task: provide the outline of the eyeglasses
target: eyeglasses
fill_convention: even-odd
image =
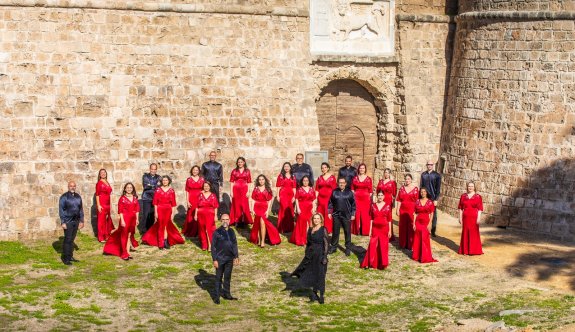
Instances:
[[[433,166],[435,164],[427,164],[427,166]]]

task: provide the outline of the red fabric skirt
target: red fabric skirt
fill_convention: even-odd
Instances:
[[[356,205],[356,209],[355,220],[351,221],[351,233],[355,235],[361,235],[365,236],[369,235],[369,231],[371,219],[370,213],[371,205],[370,194],[364,191],[359,191],[359,190],[355,192]]]
[[[233,190],[233,196],[231,204],[230,215],[230,225],[233,225],[242,221],[249,224],[253,224],[251,213],[249,209],[249,200],[247,196],[248,190],[248,185],[244,182],[238,181],[234,183]]]
[[[290,243],[293,243],[299,246],[304,246],[307,242],[307,232],[311,221],[313,206],[313,201],[300,201],[299,206],[301,211],[297,218],[295,227],[293,231],[289,240]]]
[[[326,229],[328,234],[331,234],[333,231],[333,220],[329,216],[328,209],[329,201],[332,191],[329,187],[328,190],[320,190],[317,199],[317,212],[323,216],[324,220],[324,226]]]
[[[372,232],[366,254],[360,266],[362,268],[384,269],[389,265],[388,254],[389,240],[388,236],[389,228],[389,223],[386,221],[379,223],[374,222]]]
[[[182,233],[187,237],[194,237],[198,236],[199,226],[198,221],[194,219],[196,208],[197,210],[198,197],[202,190],[194,190],[189,192],[188,196],[188,200],[191,206],[187,211],[186,219],[183,226]]]
[[[276,245],[281,243],[281,239],[278,231],[274,225],[267,219],[267,202],[255,202],[254,207],[255,218],[253,226],[251,230],[250,237],[250,241],[255,244],[259,244],[259,232],[262,225],[266,228],[266,238],[271,245]]]
[[[103,242],[101,241],[106,241],[114,229],[114,225],[111,216],[111,209],[109,204],[101,204],[102,210],[97,213],[98,235],[98,241]],[[101,199],[102,201],[102,196]]]
[[[403,202],[400,207],[399,226],[399,244],[401,248],[411,249],[412,247],[414,233],[413,228],[415,204],[410,202]]]
[[[135,248],[139,245],[134,236],[136,225],[136,214],[124,214],[124,221],[126,225],[125,227],[119,226],[116,230],[112,232],[103,248],[103,253],[105,254],[118,256],[124,259],[130,257],[129,251],[127,251],[127,245],[129,240],[131,241],[131,245]],[[128,239],[128,235],[130,235],[129,239]]]
[[[169,205],[158,205],[157,208],[158,214],[158,218],[151,228],[146,232],[142,238],[142,243],[153,246],[156,246],[160,248],[164,248],[164,232],[167,231],[167,237],[169,245],[181,244],[185,243],[185,241],[176,227],[173,223],[171,218],[172,214],[172,207]]]
[[[430,233],[427,227],[429,223],[429,214],[423,213],[417,216],[415,223],[416,228],[413,239],[412,254],[412,259],[418,261],[422,263],[426,263],[437,262],[432,256]]]
[[[198,208],[198,224],[199,228],[198,233],[201,244],[202,250],[207,250],[211,247],[211,243],[214,231],[216,230],[215,221],[215,213],[214,208]]]
[[[291,201],[294,197],[293,191],[290,189],[281,189],[279,196],[279,206],[277,226],[278,231],[282,233],[292,232],[294,228],[294,203]]]
[[[459,251],[458,252],[459,254],[470,255],[479,255],[483,254],[482,247],[479,230],[479,226],[477,223],[477,219],[478,215],[476,211],[472,211],[468,212],[464,210],[462,218],[462,231]]]

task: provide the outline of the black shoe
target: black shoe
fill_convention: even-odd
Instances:
[[[313,291],[310,297],[310,303],[312,303],[316,301],[318,301],[318,299],[317,292]]]
[[[321,294],[318,299],[319,304],[324,304],[324,298],[323,294]]]
[[[345,250],[345,254],[346,256],[350,256],[351,252],[350,248],[346,248]]]
[[[221,297],[225,299],[225,300],[229,300],[234,301],[239,299],[237,298],[236,298],[230,295],[225,295]]]
[[[166,238],[164,241],[164,248],[166,249],[170,249],[170,245],[168,240]]]
[[[333,246],[328,250],[328,254],[332,254],[336,252],[337,251],[337,247],[333,247]]]
[[[431,236],[433,237],[437,237],[436,233],[435,232],[431,232]]]
[[[215,299],[214,298],[214,303],[219,305],[220,304],[220,300],[219,297]]]
[[[80,260],[78,260],[73,257],[70,259],[70,262],[80,262]]]
[[[64,261],[63,263],[64,265],[68,265],[69,266],[73,264],[69,261]]]

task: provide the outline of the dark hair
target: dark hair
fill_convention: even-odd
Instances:
[[[280,174],[285,178],[286,177],[286,173],[284,169],[285,165],[287,164],[290,168],[290,175],[294,175],[292,173],[292,166],[290,162],[285,162],[282,166]]]
[[[157,163],[151,163],[149,166],[150,169],[152,166],[156,166],[156,170],[158,167]]]
[[[160,183],[162,183],[165,178],[169,180],[169,185],[171,185],[172,181],[171,177],[167,175],[165,175],[161,177]]]
[[[196,167],[198,170],[198,175],[202,176],[201,175],[201,168],[197,165],[195,165],[191,167],[190,171],[190,175],[193,175],[193,171]]]
[[[404,175],[404,179],[408,177],[413,180],[413,176],[409,173],[408,173]]]
[[[269,180],[265,175],[261,174],[257,176],[255,182],[255,187],[259,187],[259,179],[263,177],[265,181],[264,180],[264,185],[267,192],[271,194],[272,194],[272,192],[271,185]]]
[[[351,155],[347,155],[345,158],[345,159],[349,159],[353,160],[353,157]]]
[[[247,170],[248,170],[247,163],[245,159],[245,158],[240,156],[240,157],[237,158],[236,163],[236,168],[234,169],[239,170],[238,162],[241,160],[244,162],[244,169]]]
[[[323,165],[327,166],[328,170],[331,168],[329,164],[330,163],[324,162],[323,163],[322,161],[321,166],[325,166]]]
[[[345,181],[346,181],[347,184],[347,179],[344,177],[342,176],[338,178],[337,182],[338,182],[343,179]]]
[[[359,176],[359,170],[362,166],[365,167],[365,171],[367,176],[367,167],[365,163],[360,163],[357,168],[357,173]]]
[[[130,185],[132,186],[133,190],[132,194],[136,199],[138,198],[137,194],[136,189],[132,182],[128,182],[123,186],[122,196],[125,196],[127,192],[126,191],[127,186]]]
[[[212,192],[212,185],[210,181],[204,181],[204,183],[202,185],[202,191],[204,190],[204,186],[207,184],[208,185],[210,189],[209,191]]]
[[[106,172],[106,176],[105,179],[107,179],[107,173],[106,169],[102,168],[98,171],[98,181],[103,178],[100,177],[100,172],[102,171]]]
[[[426,198],[429,198],[429,192],[425,186],[422,186],[419,190],[419,198],[423,198],[421,193],[423,192],[421,191],[425,191],[426,193]]]
[[[303,180],[307,178],[308,180],[308,184],[309,186],[311,182],[309,177],[308,175],[304,175],[300,180],[300,186],[303,186]]]

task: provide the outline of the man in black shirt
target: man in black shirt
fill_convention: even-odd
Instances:
[[[59,200],[59,215],[61,222],[61,226],[64,231],[64,238],[62,250],[63,250],[61,260],[66,265],[72,265],[72,262],[78,262],[73,256],[73,252],[74,242],[78,229],[82,229],[84,226],[84,214],[82,200],[79,194],[75,192],[76,190],[76,184],[73,180],[68,183],[68,191],[61,196]]]
[[[342,177],[346,179],[346,189],[350,189],[354,177],[357,176],[357,169],[353,166],[352,165],[352,158],[349,154],[345,159],[345,166],[340,168],[338,174],[338,178],[342,178]]]
[[[304,156],[301,152],[296,155],[296,163],[292,165],[292,172],[296,179],[298,188],[301,184],[300,181],[304,176],[308,175],[310,182],[310,187],[313,187],[314,182],[313,171],[310,165],[304,162]]]
[[[420,186],[426,188],[428,193],[428,197],[432,200],[435,206],[437,206],[438,201],[440,193],[441,179],[441,175],[433,169],[434,165],[433,161],[428,161],[426,165],[427,170],[421,174]],[[436,235],[437,213],[433,213],[432,226],[431,230],[431,234],[434,238]]]
[[[223,186],[223,166],[218,162],[216,160],[217,155],[215,151],[211,151],[209,155],[209,161],[203,163],[201,167],[201,172],[204,179],[210,182],[212,186],[212,190],[218,199],[221,200],[220,193],[220,187]]]
[[[350,220],[354,220],[355,218],[356,207],[354,195],[352,191],[346,188],[346,179],[342,177],[338,179],[338,188],[333,191],[329,201],[328,209],[330,218],[333,218],[333,231],[329,253],[334,253],[338,248],[340,228],[343,227],[345,239],[345,255],[349,256],[351,252],[351,235]]]
[[[149,173],[144,173],[142,180],[143,184],[142,203],[142,217],[141,230],[144,234],[154,223],[155,219],[154,212],[154,208],[152,204],[155,192],[160,183],[160,177],[157,173],[158,167],[156,163],[152,163],[149,167]]]
[[[228,214],[222,214],[221,219],[221,226],[213,233],[211,253],[214,267],[216,268],[215,297],[214,302],[219,305],[220,301],[220,289],[222,285],[222,276],[223,278],[223,293],[222,297],[227,300],[237,300],[237,298],[233,297],[230,292],[230,284],[233,265],[239,264],[239,256],[236,236],[234,231],[229,227],[230,218]]]

